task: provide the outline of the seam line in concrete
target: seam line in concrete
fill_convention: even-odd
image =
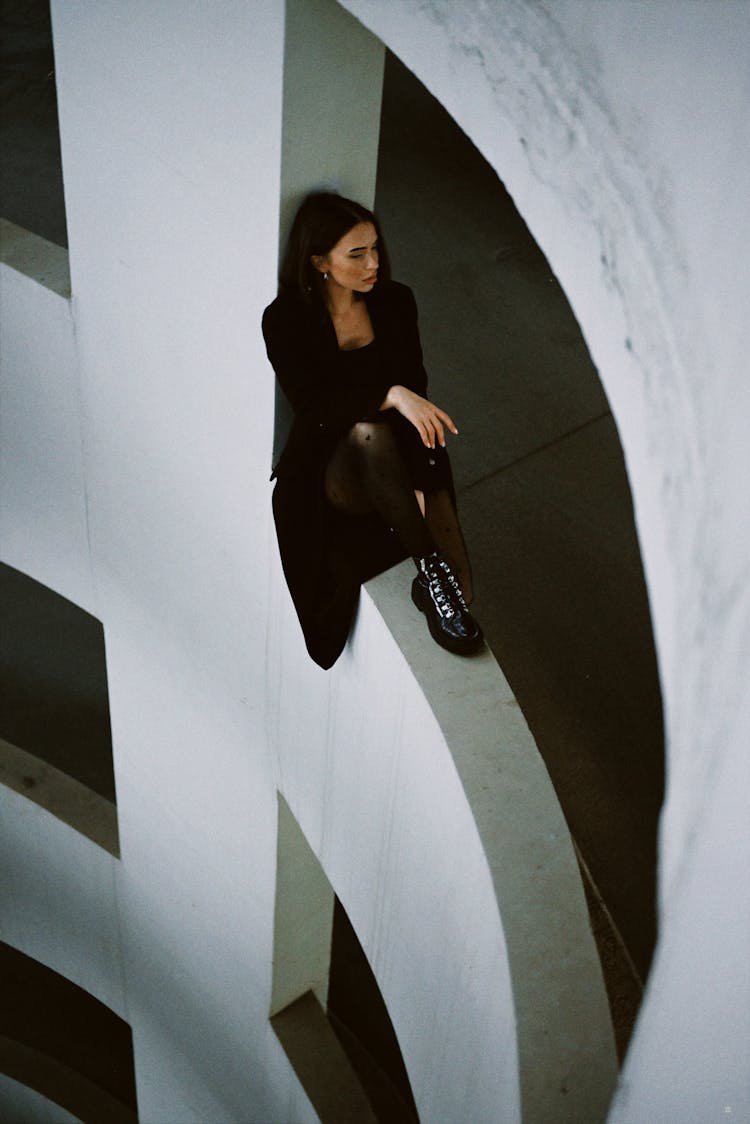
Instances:
[[[560,444],[564,441],[606,418],[612,418],[611,410],[607,410],[602,413],[585,421],[573,429],[537,447],[506,463],[458,490],[458,495],[462,496],[474,488],[499,474],[504,472]]]

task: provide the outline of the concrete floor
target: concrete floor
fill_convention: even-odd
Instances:
[[[661,705],[646,597],[622,453],[607,401],[565,297],[499,180],[449,117],[392,56],[386,72],[377,199],[398,278],[414,286],[420,306],[423,341],[433,397],[452,413],[462,433],[451,445],[461,513],[474,564],[477,615],[522,707],[554,783],[584,865],[593,926],[605,966],[621,1051],[627,1041],[655,942],[655,833],[664,784]],[[6,106],[0,130],[0,214],[62,246],[66,240],[51,53],[44,41],[44,2],[3,4],[5,31],[3,93]],[[93,786],[102,792],[110,782],[111,762],[105,763],[79,761],[80,773],[98,777]],[[91,680],[87,676],[79,694],[91,706]]]
[[[497,176],[448,115],[400,62],[390,55],[387,63],[376,202],[398,277],[414,287],[420,307],[422,337],[433,399],[450,411],[461,433],[451,444],[460,511],[474,567],[477,616],[525,714],[551,776],[586,870],[593,926],[606,964],[620,1048],[624,1048],[654,947],[657,819],[663,796],[663,743],[661,701],[647,599],[622,452],[604,391],[564,294]]]

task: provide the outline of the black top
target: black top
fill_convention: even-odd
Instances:
[[[370,345],[351,351],[340,351],[331,317],[309,306],[298,297],[282,294],[264,311],[263,329],[268,355],[294,416],[287,440],[274,469],[273,509],[283,569],[311,657],[324,669],[334,664],[346,642],[361,583],[405,557],[399,541],[376,514],[359,517],[338,514],[326,501],[324,489],[325,467],[339,439],[360,419],[376,416],[393,424],[414,478],[414,486],[423,490],[453,487],[446,450],[426,450],[415,428],[393,410],[378,412],[390,387],[399,383],[425,396],[427,388],[413,295],[407,287],[392,281],[365,294],[375,338]]]

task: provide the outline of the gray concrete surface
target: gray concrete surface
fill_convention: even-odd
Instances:
[[[474,567],[477,615],[524,712],[545,761],[606,919],[623,1009],[632,1012],[640,985],[648,970],[655,939],[656,830],[663,789],[663,742],[660,694],[646,594],[622,452],[603,389],[563,292],[497,176],[441,107],[398,60],[389,55],[386,72],[377,200],[397,275],[416,290],[432,397],[452,414],[461,434],[451,444],[461,515]]]

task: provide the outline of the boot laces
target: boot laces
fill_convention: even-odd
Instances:
[[[461,609],[467,609],[456,579],[446,562],[441,558],[425,568],[425,573],[429,583],[431,597],[438,611],[443,618],[449,620]]]
[[[439,564],[444,573],[461,608],[468,612],[468,607],[465,601],[458,581],[447,563],[441,557]]]

